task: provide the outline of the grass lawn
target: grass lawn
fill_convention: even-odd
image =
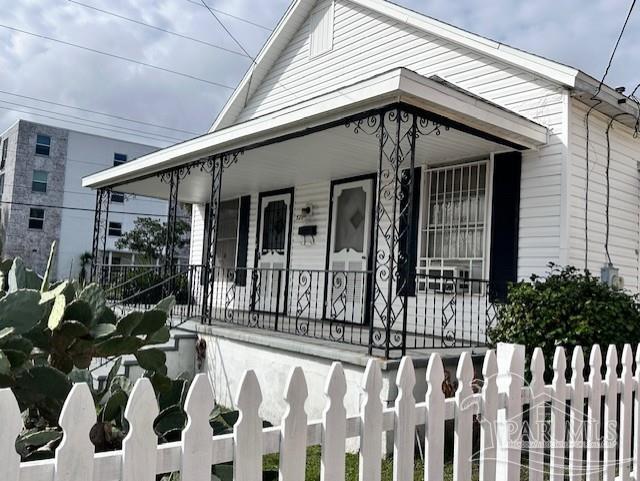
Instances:
[[[321,449],[318,445],[307,449],[306,481],[318,481],[320,478],[320,459]],[[357,454],[346,454],[346,481],[358,481],[358,472],[359,458]],[[382,461],[382,481],[392,481],[393,477],[393,462],[391,458],[387,458]],[[276,454],[264,457],[264,470],[277,471],[279,456]],[[417,459],[415,468],[414,479],[422,481],[424,478],[423,464],[421,460]],[[450,464],[446,464],[443,481],[449,481],[453,479],[453,466]],[[477,467],[474,467],[473,479],[478,480]]]

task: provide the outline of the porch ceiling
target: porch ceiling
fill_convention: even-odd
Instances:
[[[379,155],[379,141],[375,136],[364,133],[354,133],[353,127],[340,126],[248,151],[238,157],[238,162],[224,171],[222,186],[222,198],[234,198],[248,193],[269,191],[288,187],[344,178],[376,172]],[[499,143],[453,129],[441,129],[441,134],[421,137],[416,144],[416,165],[436,165],[464,159],[486,157],[492,153],[513,150]],[[204,203],[210,201],[211,175],[196,168],[180,183],[179,200],[188,203]],[[162,183],[155,176],[117,188],[123,192],[167,199],[168,186]]]
[[[432,136],[422,137],[417,146],[416,163],[436,164],[471,157],[485,156],[492,152],[540,147],[547,142],[548,133],[546,128],[513,112],[483,100],[439,79],[430,79],[401,68],[396,69],[278,112],[196,138],[84,178],[82,186],[96,188],[111,187],[122,192],[162,198],[167,198],[168,187],[160,182],[156,174],[215,155],[239,149],[247,149],[236,165],[226,170],[223,183],[223,197],[229,197],[249,192],[270,190],[288,186],[352,176],[376,171],[379,151],[375,137],[363,133],[355,134],[341,119],[387,105],[402,102],[444,118],[459,127]],[[180,185],[180,200],[184,202],[203,202],[209,199],[210,175],[195,169]]]

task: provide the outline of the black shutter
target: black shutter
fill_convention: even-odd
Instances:
[[[246,270],[247,266],[249,232],[249,218],[250,212],[251,196],[245,196],[240,199],[239,216],[238,241],[237,248],[237,256],[236,267],[238,268],[236,276],[236,285],[241,286],[246,286],[247,272]]]
[[[416,283],[415,272],[417,264],[417,258],[419,223],[421,177],[421,167],[414,168],[413,185],[413,206],[411,224],[409,222],[409,213],[407,208],[410,195],[410,187],[409,183],[402,183],[401,190],[402,194],[400,204],[400,212],[402,212],[399,221],[399,232],[402,233],[399,239],[399,252],[407,252],[408,258],[403,270],[402,277],[407,279],[403,285],[398,285],[397,292],[399,296],[407,295],[412,296],[416,296]],[[402,174],[404,176],[410,176],[409,169],[405,169]],[[413,229],[409,229],[412,224]]]
[[[494,159],[491,241],[490,264],[490,297],[492,301],[505,301],[509,283],[517,282],[520,195],[522,155],[519,151],[496,155]]]

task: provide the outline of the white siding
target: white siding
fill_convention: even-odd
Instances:
[[[205,222],[206,206],[203,204],[194,204],[192,207],[191,230],[190,245],[190,265],[202,265],[204,262],[203,255],[205,228]]]
[[[489,100],[549,127],[551,136],[549,145],[537,151],[529,151],[524,154],[522,175],[519,269],[519,277],[527,277],[533,273],[545,273],[547,262],[560,262],[561,226],[562,173],[566,151],[563,146],[565,119],[562,88],[553,83],[448,42],[355,5],[346,0],[337,0],[335,4],[334,50],[316,58],[309,58],[309,39],[310,19],[304,23],[264,80],[250,97],[237,121],[245,121],[366,78],[397,67],[405,67],[426,76],[437,75]],[[327,7],[329,0],[319,1],[314,11]]]
[[[640,139],[633,139],[633,131],[615,122],[610,132],[611,150],[610,177],[610,253],[613,264],[619,268],[625,280],[625,287],[634,292],[638,292],[638,268],[640,193],[640,182],[637,163],[640,159]],[[600,269],[606,261],[604,246],[606,222],[605,210],[606,202],[606,131],[609,119],[594,111],[590,116],[590,151],[588,220],[589,252],[588,267],[595,275],[599,275]],[[571,125],[573,133],[571,145],[571,157],[570,210],[571,214],[570,231],[570,263],[580,268],[584,267],[585,245],[586,132],[585,119],[588,108],[578,100],[572,100]]]

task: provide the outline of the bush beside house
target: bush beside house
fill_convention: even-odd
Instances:
[[[611,287],[589,273],[570,267],[563,268],[550,264],[550,271],[546,277],[533,276],[527,281],[514,284],[510,287],[506,303],[498,308],[498,321],[488,334],[493,345],[502,342],[522,344],[528,347],[542,347],[547,366],[551,366],[556,346],[565,346],[568,350],[578,345],[587,348],[595,344],[621,346],[627,343],[640,343],[640,312],[637,295],[632,295],[620,289]]]

